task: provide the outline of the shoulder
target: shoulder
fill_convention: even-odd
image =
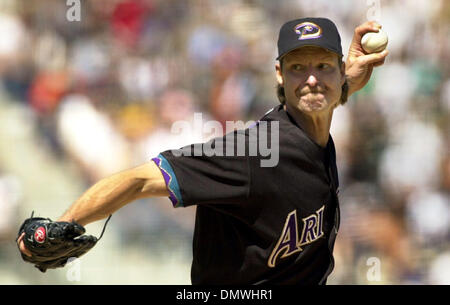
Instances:
[[[297,126],[297,125],[284,108],[282,104],[280,104],[270,109],[256,122],[246,130],[246,135],[253,135],[257,134],[257,138],[266,136],[267,138],[272,137],[272,139],[278,139],[279,143],[291,144],[297,147],[297,149],[302,147],[301,143],[306,142],[307,138],[303,130]]]

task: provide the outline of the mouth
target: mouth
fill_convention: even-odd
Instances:
[[[307,102],[316,102],[324,99],[325,97],[323,93],[324,92],[309,92],[307,93],[301,94],[297,96],[299,99],[299,100],[303,100]]]
[[[301,99],[302,98],[324,98],[324,90],[323,90],[319,88],[315,90],[311,90],[310,88],[303,88],[305,89],[296,90],[296,94],[297,98]]]
[[[298,101],[301,106],[300,107],[306,111],[308,109],[312,111],[322,109],[326,104],[326,100],[325,95],[323,90],[313,90],[315,91],[307,90],[298,90],[296,96],[297,94]]]
[[[310,92],[308,93],[302,95],[304,96],[322,96],[324,95],[323,92]]]

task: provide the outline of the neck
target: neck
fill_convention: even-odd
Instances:
[[[293,118],[296,122],[315,143],[324,148],[328,144],[329,134],[330,130],[333,111],[320,113],[315,113],[311,115],[305,113],[297,109],[291,107],[285,104],[284,108]]]

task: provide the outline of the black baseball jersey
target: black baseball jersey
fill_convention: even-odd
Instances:
[[[193,284],[324,284],[334,265],[332,252],[339,224],[339,205],[337,195],[338,179],[334,144],[331,135],[325,149],[311,140],[280,104],[266,114],[253,127],[233,132],[205,143],[189,145],[180,149],[165,151],[152,160],[158,165],[165,179],[173,206],[178,207],[197,205],[193,247],[191,278]],[[272,148],[270,156],[266,148]],[[245,152],[241,149],[245,143]]]

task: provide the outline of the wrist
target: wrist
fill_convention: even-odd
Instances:
[[[63,215],[56,220],[58,222],[70,222],[74,221],[74,218],[69,215],[65,214]]]
[[[351,96],[351,95],[357,91],[358,91],[358,89],[354,83],[354,82],[351,81],[351,76],[350,78],[347,74],[346,78],[347,88],[347,98]]]

